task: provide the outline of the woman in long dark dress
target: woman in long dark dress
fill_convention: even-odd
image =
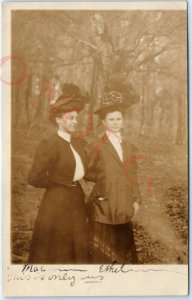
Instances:
[[[133,232],[132,219],[138,210],[141,198],[137,184],[136,147],[127,139],[126,141],[122,136],[122,130],[125,110],[133,99],[129,99],[129,95],[124,95],[114,89],[106,92],[103,98],[103,102],[99,110],[96,111],[102,121],[105,128],[105,135],[95,143],[89,147],[89,152],[90,160],[87,175],[87,179],[96,183],[88,200],[89,212],[89,258],[91,263],[111,263],[115,262],[121,264],[127,263],[132,264],[138,263]],[[132,91],[131,97],[135,96]]]
[[[48,139],[41,142],[36,152],[35,158],[31,169],[29,173],[28,181],[30,185],[40,188],[46,188],[40,207],[33,234],[29,257],[29,263],[46,264],[87,263],[87,230],[84,194],[79,181],[84,176],[86,167],[86,157],[84,149],[85,144],[81,139],[73,136],[73,134],[76,129],[78,112],[83,109],[87,96],[82,94],[77,86],[72,84],[65,84],[63,87],[63,94],[55,101],[50,110],[50,118],[55,121],[58,127],[58,132]]]

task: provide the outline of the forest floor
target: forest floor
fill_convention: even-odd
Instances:
[[[169,264],[173,263],[183,264],[187,263],[188,256],[187,252],[188,234],[188,177],[187,168],[188,164],[187,155],[187,146],[170,144],[156,140],[152,141],[146,138],[142,137],[137,140],[138,154],[143,158],[138,161],[138,170],[141,194],[143,199],[140,211],[134,220],[134,231],[138,257],[141,264]],[[12,263],[26,263],[27,261],[32,233],[39,206],[44,190],[31,187],[27,184],[27,175],[33,160],[35,149],[40,139],[38,134],[29,134],[26,130],[15,131],[12,141],[12,204],[11,208],[12,220],[11,228],[12,230]]]

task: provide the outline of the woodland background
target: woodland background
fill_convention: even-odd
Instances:
[[[138,161],[140,186],[143,199],[142,207],[134,225],[138,255],[141,263],[145,264],[178,263],[187,263],[188,211],[188,179],[187,126],[188,115],[187,108],[187,17],[185,11],[47,11],[18,11],[12,12],[12,37],[11,41],[12,49],[12,82],[11,86],[12,98],[12,204],[11,208],[12,220],[12,263],[19,263],[26,262],[33,228],[43,190],[33,188],[27,185],[27,174],[31,166],[36,147],[40,140],[51,135],[56,130],[48,120],[48,113],[51,103],[61,92],[62,83],[69,82],[77,84],[83,89],[89,92],[91,100],[86,109],[80,117],[80,130],[83,137],[89,141],[99,136],[102,130],[93,112],[100,104],[103,88],[110,78],[115,78],[125,84],[131,83],[139,96],[139,101],[127,111],[125,125],[125,136],[136,144],[143,159]]]

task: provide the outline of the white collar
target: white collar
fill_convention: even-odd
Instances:
[[[122,137],[120,132],[114,133],[108,130],[106,130],[106,134],[110,141],[114,141],[116,143],[120,144],[122,141]]]
[[[66,141],[70,143],[71,139],[71,134],[68,133],[61,130],[58,130],[58,135]]]

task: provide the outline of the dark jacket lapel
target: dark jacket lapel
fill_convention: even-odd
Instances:
[[[112,144],[108,138],[107,135],[104,135],[102,139],[104,143],[104,145],[107,151],[121,164],[122,164],[122,161],[121,161],[119,156],[117,152]]]
[[[132,153],[132,144],[129,143],[123,139],[122,142],[121,146],[122,144],[123,154],[123,159],[124,165],[127,161],[127,160],[131,158],[133,154]]]

